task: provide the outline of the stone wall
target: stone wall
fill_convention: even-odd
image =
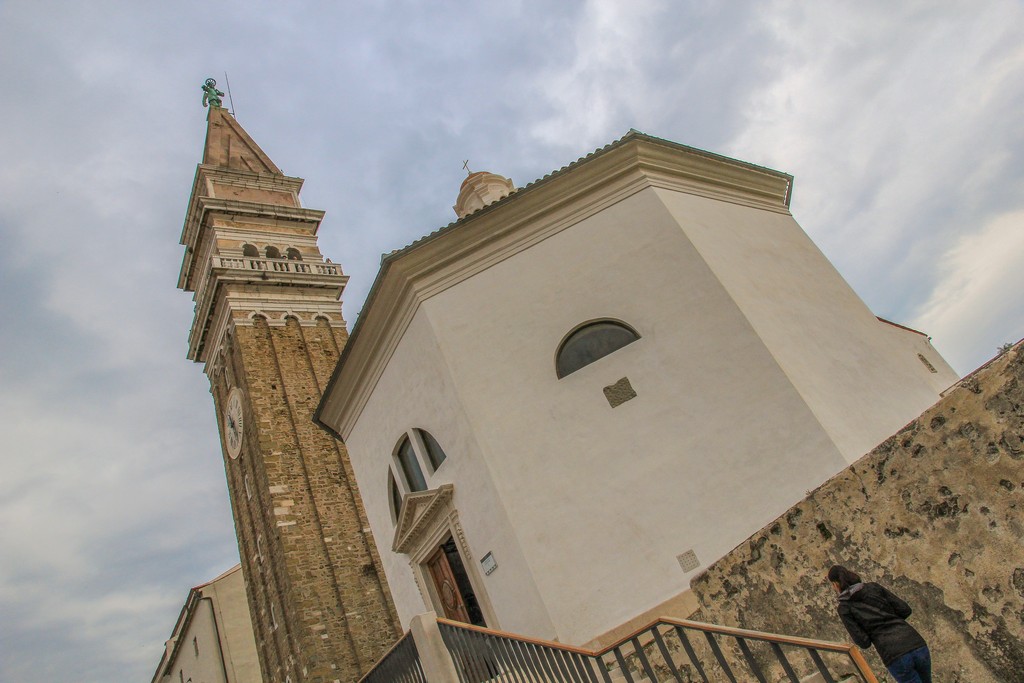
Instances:
[[[301,325],[297,317],[288,317],[283,325],[269,326],[265,317],[257,316],[253,324],[237,326],[228,342],[223,370],[210,376],[220,423],[228,394],[234,385],[243,388],[245,413],[243,445],[238,459],[224,458],[241,559],[264,682],[269,683],[309,683],[354,682],[362,676],[400,635],[398,622],[344,446],[314,424],[311,417],[347,337],[344,326],[332,326],[323,318]]]
[[[835,598],[824,575],[831,564],[845,564],[868,580],[888,586],[915,608],[909,620],[929,641],[936,680],[951,683],[1024,681],[1024,453],[1024,342],[1020,344],[963,380],[934,406],[868,454],[809,494],[806,498],[714,564],[691,583],[702,605],[701,619],[720,624],[823,639],[850,641],[835,613]],[[873,649],[867,657],[878,674],[886,672]]]

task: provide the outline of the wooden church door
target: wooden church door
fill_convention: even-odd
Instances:
[[[454,621],[486,627],[483,616],[465,570],[463,563],[453,539],[449,537],[430,558],[426,564],[441,602],[445,617]]]

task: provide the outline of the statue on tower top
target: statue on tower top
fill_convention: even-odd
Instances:
[[[210,106],[218,108],[222,106],[222,97],[226,94],[216,88],[216,80],[212,78],[207,78],[204,84],[201,88],[204,93],[202,102],[204,107]]]

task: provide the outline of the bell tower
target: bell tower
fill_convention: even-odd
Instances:
[[[188,358],[203,365],[210,382],[222,439],[224,462],[241,560],[264,681],[282,683],[356,681],[399,636],[398,621],[344,446],[312,423],[312,416],[348,337],[339,302],[347,279],[340,266],[322,258],[316,238],[324,212],[303,207],[298,199],[303,180],[284,175],[219,102],[211,101],[203,160],[196,173],[181,239],[186,250],[177,287],[194,293],[195,315],[189,338]]]

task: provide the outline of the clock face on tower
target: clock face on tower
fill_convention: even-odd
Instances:
[[[226,408],[224,412],[224,428],[225,440],[229,456],[233,459],[239,456],[243,438],[243,411],[241,393],[240,388],[234,387],[228,397]]]

